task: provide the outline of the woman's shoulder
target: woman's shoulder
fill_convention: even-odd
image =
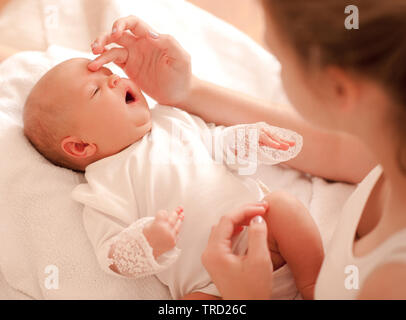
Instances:
[[[402,260],[388,262],[379,266],[373,270],[365,281],[357,298],[362,300],[369,299],[403,300],[406,299],[406,250]]]
[[[373,187],[381,176],[382,176],[383,172],[383,169],[381,165],[378,165],[372,169],[367,175],[360,183],[359,185],[364,184],[364,185],[368,185]]]
[[[371,195],[383,173],[382,167],[379,165],[372,169],[367,175],[357,186],[354,191],[350,196],[345,204],[343,208],[343,214],[348,213],[352,218],[349,220],[355,220],[359,219]]]

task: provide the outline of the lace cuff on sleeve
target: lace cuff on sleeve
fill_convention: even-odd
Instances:
[[[109,268],[113,265],[120,275],[133,278],[139,278],[148,276],[159,273],[168,267],[176,260],[180,253],[180,250],[176,247],[155,259],[153,255],[153,250],[143,233],[143,228],[153,220],[153,217],[146,217],[138,220],[132,224],[110,240],[106,246],[107,252],[106,260],[107,264],[107,268]],[[114,245],[114,249],[109,257],[109,253],[111,245]]]
[[[269,125],[265,121],[252,124],[247,124],[232,126],[225,129],[222,134],[223,149],[226,163],[239,167],[242,165],[246,165],[251,162],[273,165],[290,160],[296,157],[302,149],[303,143],[303,138],[295,132],[290,130]],[[275,149],[267,146],[260,145],[258,144],[261,129],[265,129],[272,134],[282,139],[294,141],[296,145],[286,150]]]

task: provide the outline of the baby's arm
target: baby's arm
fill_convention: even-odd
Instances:
[[[180,250],[175,248],[177,237],[183,218],[182,209],[180,208],[170,214],[163,210],[159,211],[155,218],[149,217],[139,219],[125,229],[119,228],[115,222],[102,213],[86,206],[84,213],[84,221],[87,232],[96,252],[96,254],[102,269],[109,273],[114,272],[114,274],[132,278],[139,278],[155,274],[165,269],[176,260]]]

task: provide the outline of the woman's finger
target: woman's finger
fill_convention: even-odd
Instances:
[[[96,38],[96,39],[91,45],[91,47],[93,54],[101,54],[104,50],[105,45],[108,43],[108,38],[111,36],[107,33],[106,33],[102,35]]]
[[[135,43],[137,39],[134,36],[127,32],[124,32],[120,38],[114,37],[110,34],[106,34],[97,38],[92,44],[91,46],[93,54],[100,54],[105,50],[105,46],[106,46],[112,43],[115,43],[126,48],[128,48],[132,47]]]
[[[268,245],[267,235],[268,231],[267,230],[267,226],[265,220],[260,216],[255,216],[251,221],[248,232],[248,259],[258,260],[265,261],[272,264],[272,262],[269,255],[270,255]],[[263,258],[268,258],[266,260]]]
[[[122,18],[121,18],[116,21],[113,25],[111,34],[113,38],[117,38],[121,37],[121,36],[125,30],[130,30],[134,36],[139,37],[145,37],[149,34],[149,30],[150,31],[154,32],[150,26],[136,16],[130,16]]]
[[[240,232],[244,229],[244,226],[248,226],[250,223],[252,219],[252,216],[247,216],[247,217],[238,223],[237,222],[234,226],[234,230],[233,235],[234,236]],[[261,202],[256,203],[258,204],[252,204],[249,206],[253,206],[261,208],[261,207],[264,208],[264,212],[260,215],[264,215],[268,208],[268,203],[265,201]],[[260,209],[261,211],[263,210],[261,209]]]
[[[262,215],[266,212],[267,204],[263,203],[262,205],[257,205],[245,206],[231,214],[226,215],[221,218],[218,224],[212,231],[209,241],[220,242],[226,240],[230,240],[234,233],[235,227],[239,228],[241,226],[253,217],[257,215]]]
[[[128,58],[128,50],[124,48],[113,48],[103,53],[98,57],[94,60],[88,64],[88,69],[91,71],[95,71],[99,70],[102,66],[111,62],[113,62],[120,66],[121,65],[125,64]]]
[[[149,35],[147,38],[155,47],[161,50],[164,50],[167,56],[171,59],[175,60],[179,59],[179,61],[186,60],[190,60],[190,56],[179,43],[175,38],[170,35],[163,34],[149,33]]]

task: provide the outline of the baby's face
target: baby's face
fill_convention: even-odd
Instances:
[[[86,59],[73,59],[64,62],[56,67],[52,76],[53,88],[52,98],[67,105],[69,109],[66,121],[73,126],[70,136],[78,139],[87,144],[92,144],[97,148],[96,152],[99,159],[115,154],[140,139],[151,129],[150,112],[148,105],[140,90],[133,81],[118,77],[105,67],[96,72],[89,71],[87,66],[90,61]],[[66,152],[62,144],[62,149]]]

